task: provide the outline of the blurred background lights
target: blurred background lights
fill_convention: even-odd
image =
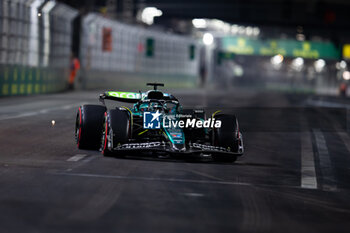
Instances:
[[[274,65],[278,65],[282,63],[284,58],[281,54],[280,54],[273,56],[271,59],[271,63]]]
[[[213,35],[210,33],[205,33],[203,36],[203,43],[206,45],[211,45],[213,43],[214,39]]]
[[[343,70],[347,68],[347,63],[343,60],[341,61],[336,63],[336,69],[341,70]]]
[[[301,71],[304,65],[304,59],[300,57],[296,57],[298,58],[293,59],[292,64],[291,64],[293,69],[297,71]]]
[[[233,72],[236,77],[240,77],[243,76],[244,72],[243,68],[241,67],[243,66],[237,65],[233,68]]]
[[[350,72],[348,71],[344,71],[343,74],[343,79],[346,80],[350,80]]]
[[[206,28],[207,26],[206,20],[204,19],[202,19],[196,18],[192,20],[192,23],[195,28]]]
[[[237,34],[238,30],[238,25],[232,25],[231,28],[231,33],[233,34]]]
[[[300,57],[298,57],[293,60],[293,64],[296,66],[302,66],[304,63],[304,59]]]
[[[248,26],[246,29],[246,33],[248,37],[249,36],[253,35],[253,28]]]
[[[147,7],[145,8],[144,8],[141,14],[141,20],[145,23],[149,25],[153,24],[154,20],[154,17],[158,17],[162,15],[162,11],[154,7]]]
[[[205,28],[211,31],[228,34],[235,35],[251,37],[256,37],[260,34],[260,30],[258,27],[248,26],[239,25],[235,24],[231,24],[218,19],[193,18],[195,19],[192,19],[192,24],[194,28],[199,29],[203,29]]]
[[[260,33],[260,29],[258,27],[254,27],[253,30],[253,34],[254,36],[258,36]]]
[[[278,54],[276,55],[272,57],[271,57],[270,61],[272,65],[272,68],[275,70],[280,70],[282,66],[282,61],[283,63],[284,57],[280,54]]]
[[[305,35],[301,33],[300,33],[296,35],[296,39],[299,41],[304,41],[305,39]]]
[[[339,63],[341,69],[345,69],[347,66],[346,62],[343,60]]]
[[[245,30],[246,31],[244,26],[239,26],[238,29],[238,33],[242,35],[245,34]]]
[[[324,70],[326,63],[323,59],[319,59],[314,62],[314,67],[316,72],[322,72]]]

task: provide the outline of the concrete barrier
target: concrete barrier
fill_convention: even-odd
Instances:
[[[175,75],[147,74],[141,73],[119,72],[112,72],[92,70],[88,70],[80,74],[80,78],[78,78],[76,86],[80,89],[122,89],[127,89],[134,88],[132,89],[144,88],[147,82],[157,82],[164,83],[167,88],[192,88],[197,86],[198,79],[196,76],[184,75]]]
[[[28,95],[33,94],[40,94],[57,92],[65,90],[67,87],[67,79],[69,71],[59,68],[45,68],[27,67],[12,65],[5,65],[7,66],[0,65],[0,96]]]

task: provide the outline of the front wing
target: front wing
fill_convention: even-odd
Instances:
[[[152,142],[132,143],[128,143],[119,145],[111,150],[114,152],[128,152],[132,151],[147,152],[166,152],[172,154],[202,154],[200,153],[207,154],[215,153],[224,154],[229,154],[239,156],[243,155],[243,141],[242,141],[237,152],[234,152],[222,147],[213,146],[204,144],[192,143],[187,147],[180,150],[176,148],[171,146],[171,144],[163,142]]]

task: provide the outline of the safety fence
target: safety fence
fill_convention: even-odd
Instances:
[[[95,13],[90,13],[83,18],[80,45],[80,54],[82,69],[82,75],[85,87],[106,87],[106,86],[118,88],[123,83],[130,82],[160,81],[172,86],[192,86],[196,85],[199,68],[199,45],[196,40],[189,37],[181,36],[155,31],[145,29],[139,26],[134,26],[125,24],[105,18]]]
[[[54,1],[36,0],[0,0],[0,96],[28,94],[36,94],[54,92],[65,90],[68,77],[70,59],[72,26],[72,20],[78,15],[77,11],[63,4]]]

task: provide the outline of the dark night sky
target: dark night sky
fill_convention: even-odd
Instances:
[[[163,14],[159,22],[167,22],[174,19],[211,18],[217,18],[228,22],[240,24],[250,24],[264,26],[269,26],[292,27],[301,26],[308,28],[324,30],[347,31],[350,29],[350,0],[253,0],[165,0],[134,0],[134,12],[146,6],[154,6],[162,10]],[[92,11],[98,9],[106,4],[106,0],[89,0],[85,1],[79,0],[59,0],[76,8]],[[125,0],[117,0],[120,11]]]

